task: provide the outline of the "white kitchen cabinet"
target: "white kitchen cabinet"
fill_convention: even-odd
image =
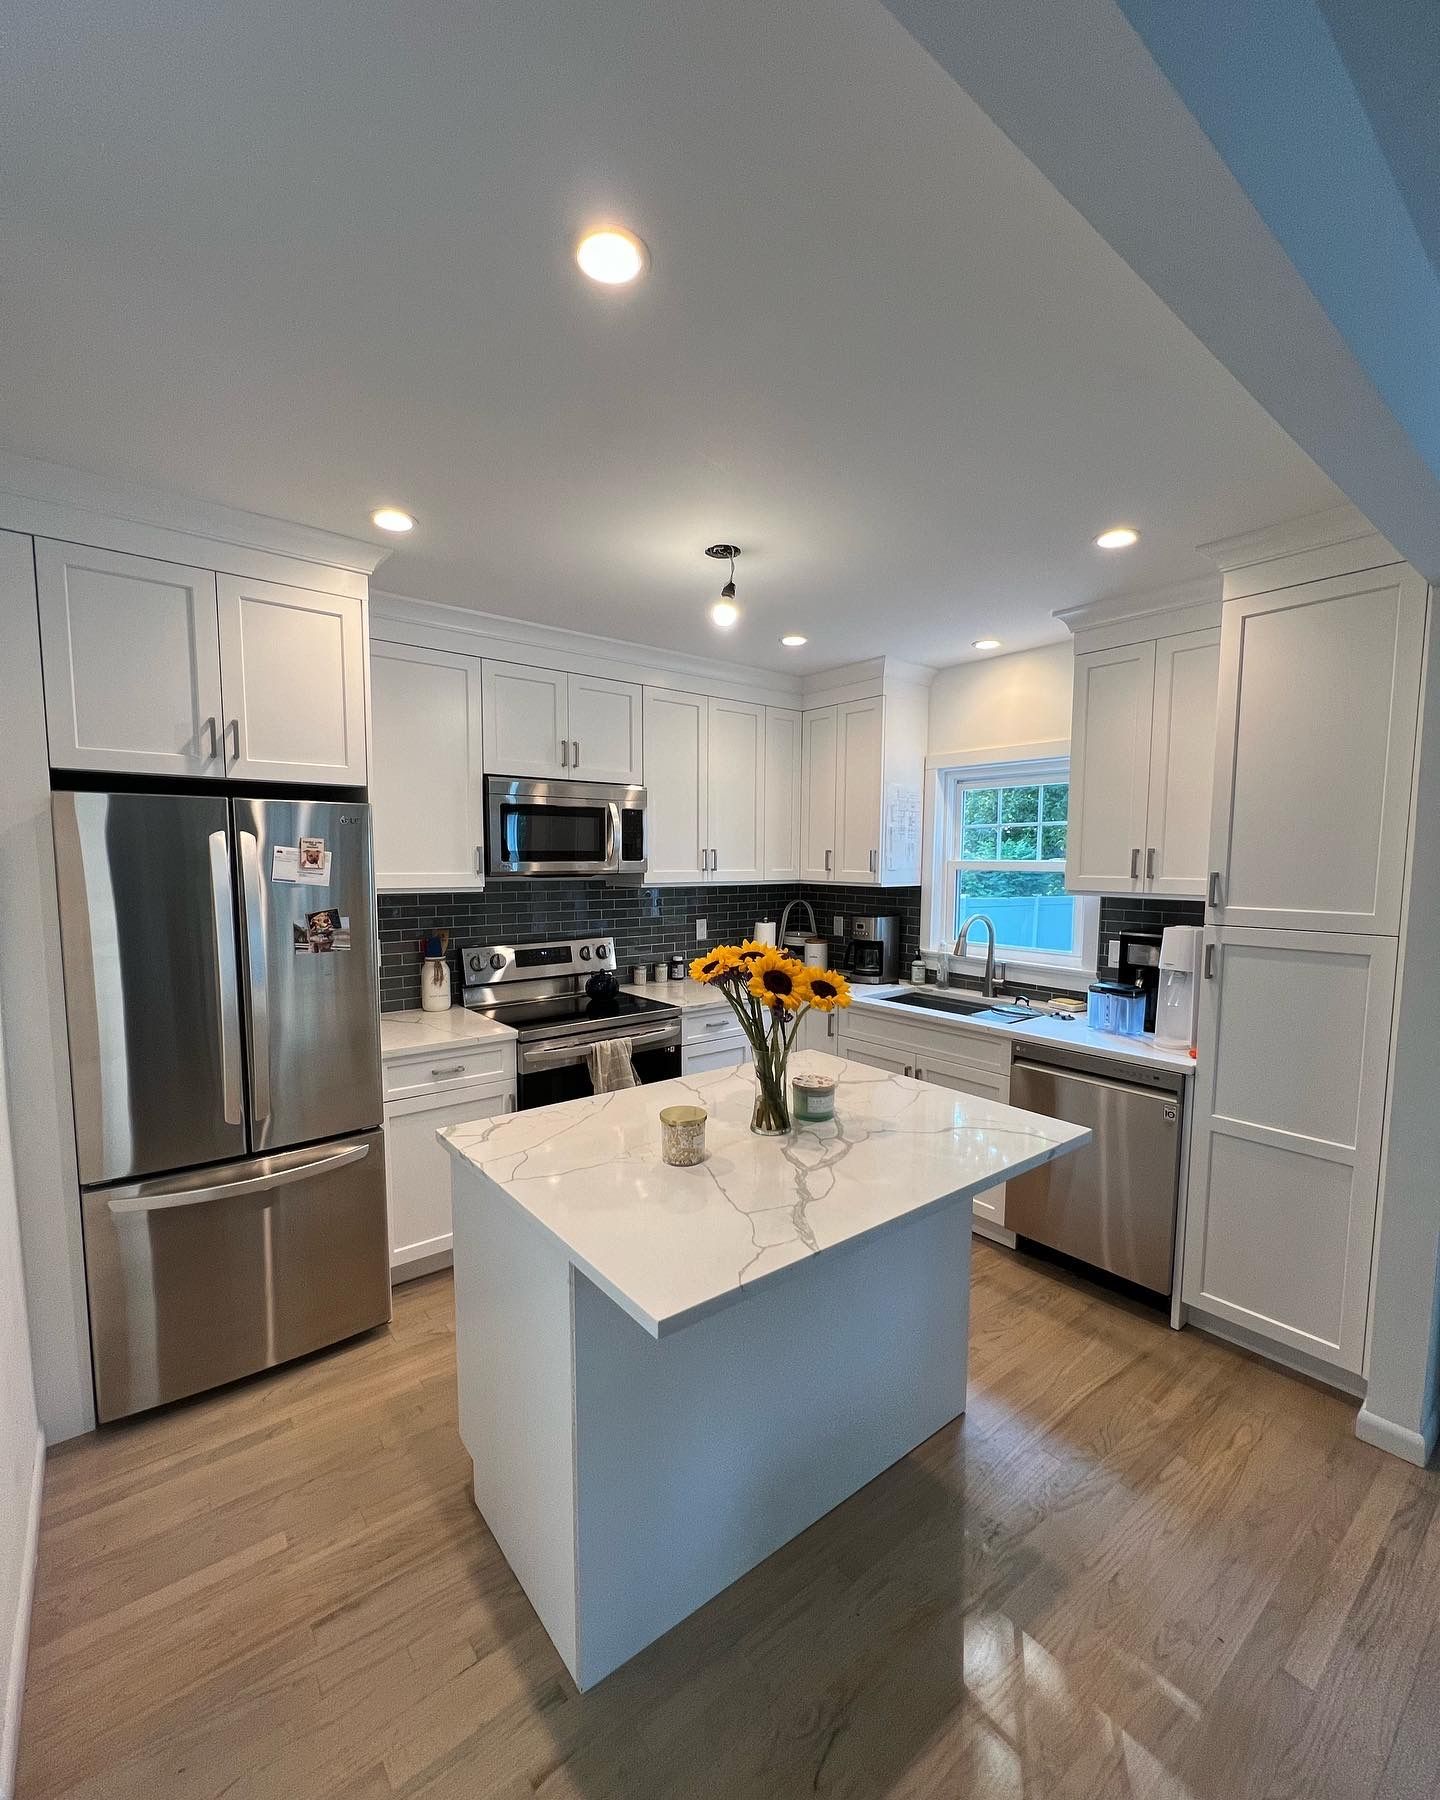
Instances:
[[[514,1109],[513,1084],[506,1092],[487,1084],[386,1102],[384,1125],[392,1282],[433,1269],[452,1248],[451,1156],[435,1136],[444,1127],[502,1115]]]
[[[759,882],[763,875],[765,825],[766,723],[764,706],[710,696],[706,707],[708,786],[705,835],[709,843],[710,878],[727,881]]]
[[[1154,642],[1076,653],[1071,734],[1071,771],[1066,876],[1067,891],[1115,894],[1142,890],[1151,751],[1151,731],[1156,659]]]
[[[839,1013],[835,1011],[823,1013],[812,1009],[805,1014],[801,1021],[796,1041],[796,1049],[821,1051],[834,1055],[841,1055]]]
[[[1219,925],[1396,935],[1399,925],[1424,638],[1426,587],[1422,578],[1403,564],[1226,602],[1223,615],[1210,854],[1210,920]]]
[[[837,782],[834,880],[851,885],[878,885],[880,876],[884,699],[876,698],[841,703],[837,709]]]
[[[1199,1034],[1195,1110],[1182,1289],[1185,1304],[1355,1374],[1362,1368],[1375,1226],[1397,950],[1395,940],[1372,935],[1208,927]]]
[[[845,1061],[877,1068],[896,1075],[907,1076],[913,1072],[913,1064],[901,1050],[889,1045],[883,1045],[864,1039],[846,1039],[841,1054]]]
[[[794,710],[767,706],[765,714],[763,877],[766,881],[801,879],[801,827],[802,713]]]
[[[484,765],[490,774],[640,785],[643,771],[641,687],[637,684],[485,659],[483,677]]]
[[[916,1078],[969,1095],[1004,1104],[1009,1100],[1009,1066],[999,1069],[971,1063],[958,1056],[939,1055],[930,1049],[917,1050],[918,1061],[912,1068]],[[975,1214],[1002,1228],[1005,1224],[1005,1183],[973,1198],[972,1205]]]
[[[291,782],[314,786],[364,786],[367,780],[364,605],[359,599],[222,574],[217,577],[226,774],[234,780]]]
[[[1163,638],[1156,643],[1144,866],[1144,891],[1157,895],[1203,898],[1208,861],[1221,631],[1213,628]]]
[[[373,757],[370,784],[377,889],[454,891],[483,888],[484,805],[480,658],[444,651],[376,640],[371,647]]]
[[[718,1007],[702,1009],[688,1008],[682,1014],[682,1074],[687,1075],[706,1070],[739,1066],[753,1060],[750,1044],[728,1003],[722,1002]]]
[[[210,571],[37,538],[35,552],[49,757],[52,767],[187,778],[223,776],[221,665],[215,574]]]
[[[804,711],[802,729],[802,787],[801,844],[802,878],[807,881],[827,882],[833,879],[836,835],[839,770],[838,747],[838,709],[834,705]]]
[[[650,775],[647,785],[647,885],[699,882],[709,870],[709,847],[707,834],[708,770],[708,697],[672,689],[645,688],[643,710],[647,763]]]

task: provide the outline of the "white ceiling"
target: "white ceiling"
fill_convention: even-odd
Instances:
[[[8,448],[356,535],[381,499],[411,506],[421,528],[377,573],[382,590],[797,671],[884,652],[939,664],[968,658],[974,636],[997,634],[1012,648],[1056,637],[1052,608],[1207,572],[1194,544],[1335,503],[1328,480],[881,7],[873,0],[597,0],[559,5],[383,0],[15,0],[0,61],[0,434]],[[606,294],[583,281],[569,259],[576,232],[609,214],[649,242],[654,266],[636,291]],[[703,616],[718,582],[701,549],[716,538],[739,542],[742,626],[723,638]],[[1143,528],[1139,548],[1107,558],[1090,539],[1117,519]],[[785,629],[809,633],[805,652],[778,649]]]

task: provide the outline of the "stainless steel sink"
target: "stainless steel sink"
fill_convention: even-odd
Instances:
[[[983,1014],[1009,1022],[1043,1016],[1033,1009],[1005,1005],[1003,1001],[978,995],[931,993],[927,991],[888,997],[880,1003],[953,1016],[971,1016]]]

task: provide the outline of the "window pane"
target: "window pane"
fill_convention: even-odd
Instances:
[[[968,789],[963,792],[963,820],[965,824],[994,824],[998,817],[999,792],[996,788],[982,789]]]
[[[962,856],[967,859],[984,860],[996,860],[998,853],[996,828],[990,827],[965,826],[962,835]]]
[[[1040,788],[1028,787],[1007,787],[1002,792],[1001,818],[1003,823],[1035,822],[1039,817]]]
[[[991,919],[995,927],[998,947],[1003,951],[1041,950],[1058,953],[1073,953],[1077,947],[1077,898],[1064,892],[1062,872],[1016,871],[960,871],[957,879],[955,933],[969,915],[978,911]]]
[[[1043,793],[1043,817],[1046,822],[1066,822],[1068,818],[1068,784],[1054,784],[1045,786]]]
[[[1032,861],[1036,858],[1038,847],[1038,827],[1034,825],[1004,825],[1000,832],[1000,860]],[[1039,790],[1028,790],[1033,793]]]
[[[1047,824],[1042,827],[1041,836],[1041,858],[1048,860],[1064,860],[1066,853],[1067,827],[1063,824]]]

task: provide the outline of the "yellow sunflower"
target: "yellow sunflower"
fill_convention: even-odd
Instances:
[[[689,965],[689,973],[692,979],[705,984],[710,984],[737,967],[739,954],[732,946],[719,946],[693,959]]]
[[[764,944],[756,940],[747,940],[737,949],[732,949],[730,953],[735,960],[735,966],[751,970],[757,961],[769,951],[773,951],[775,947]]]
[[[796,1011],[809,1000],[809,985],[804,965],[778,948],[764,947],[761,953],[750,961],[749,993],[766,1004],[782,1006],[786,1011]]]
[[[812,1007],[822,1012],[829,1012],[838,1007],[849,1007],[852,997],[847,980],[841,973],[831,970],[808,969],[807,974],[808,997]]]

